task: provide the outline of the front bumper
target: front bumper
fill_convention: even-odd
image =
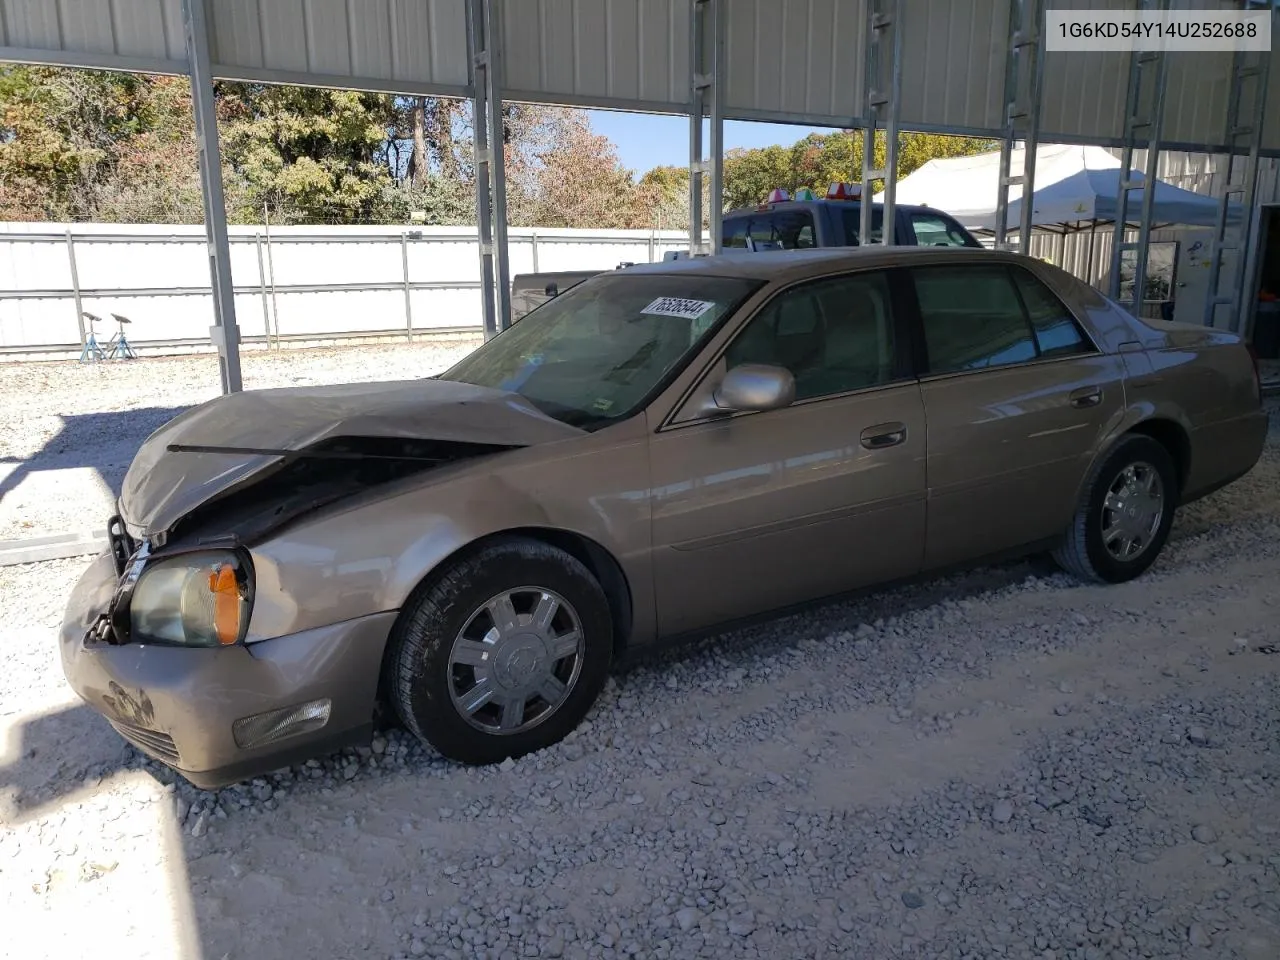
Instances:
[[[77,694],[141,751],[179,772],[198,787],[209,789],[237,782],[337,748],[367,741],[371,731],[383,650],[395,616],[391,611],[246,645],[196,649],[137,643],[118,645],[85,642],[87,628],[108,605],[117,580],[111,554],[104,554],[91,565],[73,590],[59,639],[64,675]],[[232,734],[235,720],[327,697],[332,704],[328,720],[321,728],[248,749],[240,748]]]

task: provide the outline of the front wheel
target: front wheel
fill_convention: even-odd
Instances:
[[[1088,582],[1121,583],[1140,576],[1155,562],[1169,535],[1177,503],[1178,480],[1176,467],[1167,449],[1148,436],[1128,435],[1092,470],[1084,495],[1062,544],[1052,554],[1062,568]]]
[[[580,723],[603,689],[611,659],[613,639],[609,602],[597,581],[578,560],[561,550],[535,540],[512,538],[489,543],[426,584],[407,606],[392,635],[389,694],[405,727],[451,760],[482,765],[524,755],[559,741]]]

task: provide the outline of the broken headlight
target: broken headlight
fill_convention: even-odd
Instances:
[[[247,558],[234,551],[204,551],[157,560],[144,569],[132,593],[129,605],[130,637],[136,641],[199,647],[227,646],[241,642],[247,630],[252,602],[251,573]]]

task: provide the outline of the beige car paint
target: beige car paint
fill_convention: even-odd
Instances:
[[[1122,361],[1117,355],[1096,354],[923,379],[921,386],[928,425],[929,508],[925,566],[939,567],[1051,537],[1065,529],[1074,508],[1078,489],[1095,454],[1120,422],[1125,408]],[[1097,406],[1073,407],[1072,396],[1084,397],[1096,390],[1100,395]]]
[[[685,260],[632,268],[639,273],[757,277],[768,281],[639,414],[594,432],[538,424],[542,442],[441,467],[358,495],[294,521],[251,547],[257,589],[246,646],[233,651],[157,650],[139,644],[86,651],[82,628],[111,592],[113,571],[99,563],[87,573],[69,606],[61,642],[68,679],[98,710],[105,683],[144,685],[173,711],[162,720],[184,747],[184,773],[234,766],[238,760],[201,732],[262,708],[265,688],[283,697],[322,688],[341,698],[344,719],[373,714],[369,671],[355,671],[347,688],[328,670],[353,668],[336,646],[330,658],[271,657],[291,635],[342,637],[350,624],[390,624],[422,579],[479,540],[513,530],[573,539],[588,547],[614,604],[621,641],[640,646],[658,637],[895,578],[1063,532],[1090,468],[1125,431],[1158,419],[1164,431],[1185,431],[1189,469],[1185,492],[1194,496],[1247,471],[1259,456],[1266,427],[1244,349],[1217,349],[1232,338],[1211,331],[1136,323],[1057,268],[990,250],[865,248],[773,254],[768,257]],[[720,352],[774,292],[795,282],[853,271],[966,261],[1020,263],[1064,298],[1099,347],[1100,354],[901,382],[767,411],[710,417],[693,416],[725,375]],[[216,690],[194,687],[181,664],[223,652],[272,664],[272,684],[238,691],[227,673]],[[902,444],[868,450],[863,435],[903,426]],[[1072,408],[1071,393],[1089,385],[1102,388],[1101,404]],[[386,629],[361,644],[371,662],[381,659]],[[446,407],[436,405],[422,432],[448,420]],[[396,429],[414,430],[411,414],[398,408]]]

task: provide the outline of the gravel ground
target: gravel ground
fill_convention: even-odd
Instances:
[[[0,915],[10,918],[0,949],[25,958],[82,956],[106,946],[132,956],[233,958],[806,957],[1088,960],[1147,957],[1276,960],[1280,946],[1280,430],[1274,429],[1262,463],[1244,480],[1181,512],[1165,556],[1144,579],[1119,587],[1087,587],[1033,563],[1010,564],[879,593],[666,652],[617,674],[586,724],[563,745],[497,768],[453,767],[397,730],[383,731],[369,749],[344,752],[222,792],[197,791],[137,755],[64,689],[52,637],[81,560],[0,569],[0,620],[9,667],[0,677]]]
[[[151,358],[84,366],[73,361],[0,365],[0,540],[103,529],[126,470],[139,444],[153,431],[185,408],[211,399],[220,394],[218,363],[214,355]],[[460,337],[413,343],[276,351],[254,350],[243,353],[243,379],[246,389],[413,378],[434,374],[450,366],[481,342],[476,338]]]

